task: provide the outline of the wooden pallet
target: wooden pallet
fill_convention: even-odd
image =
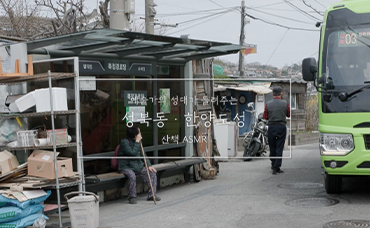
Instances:
[[[0,79],[12,78],[16,78],[33,75],[34,74],[33,69],[33,62],[32,55],[28,55],[28,68],[27,73],[21,73],[20,70],[20,60],[18,59],[16,59],[15,66],[15,72],[13,73],[3,73],[2,69],[1,58],[0,61]]]

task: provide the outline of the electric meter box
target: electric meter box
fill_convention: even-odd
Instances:
[[[125,13],[132,14],[136,13],[135,12],[135,0],[125,0]]]

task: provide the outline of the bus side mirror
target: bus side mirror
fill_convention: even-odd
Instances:
[[[306,81],[314,81],[316,77],[317,70],[317,66],[315,58],[311,57],[309,58],[305,58],[302,62],[302,71],[303,79]]]

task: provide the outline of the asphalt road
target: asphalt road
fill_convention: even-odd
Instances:
[[[235,158],[230,162],[220,162],[220,172],[215,180],[203,180],[197,183],[189,183],[168,187],[156,193],[163,199],[156,204],[146,201],[146,194],[138,195],[138,204],[132,205],[125,199],[100,204],[100,227],[148,227],[152,228],[175,227],[208,227],[212,228],[223,227],[243,227],[264,228],[269,227],[296,228],[300,227],[309,228],[322,228],[326,223],[339,220],[370,220],[369,212],[370,206],[369,178],[344,179],[344,193],[337,195],[327,195],[324,188],[323,171],[321,167],[317,143],[308,145],[292,146],[292,157],[284,159],[282,167],[285,173],[273,175],[270,168],[270,162],[267,158],[255,159],[250,162],[243,162]],[[284,156],[289,157],[289,151],[284,151]]]

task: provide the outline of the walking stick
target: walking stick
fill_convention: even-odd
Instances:
[[[154,193],[152,184],[150,176],[148,167],[146,161],[144,150],[141,142],[140,142],[142,154],[144,159],[144,162],[148,177],[152,193],[154,202],[155,206],[156,204],[155,195]]]

